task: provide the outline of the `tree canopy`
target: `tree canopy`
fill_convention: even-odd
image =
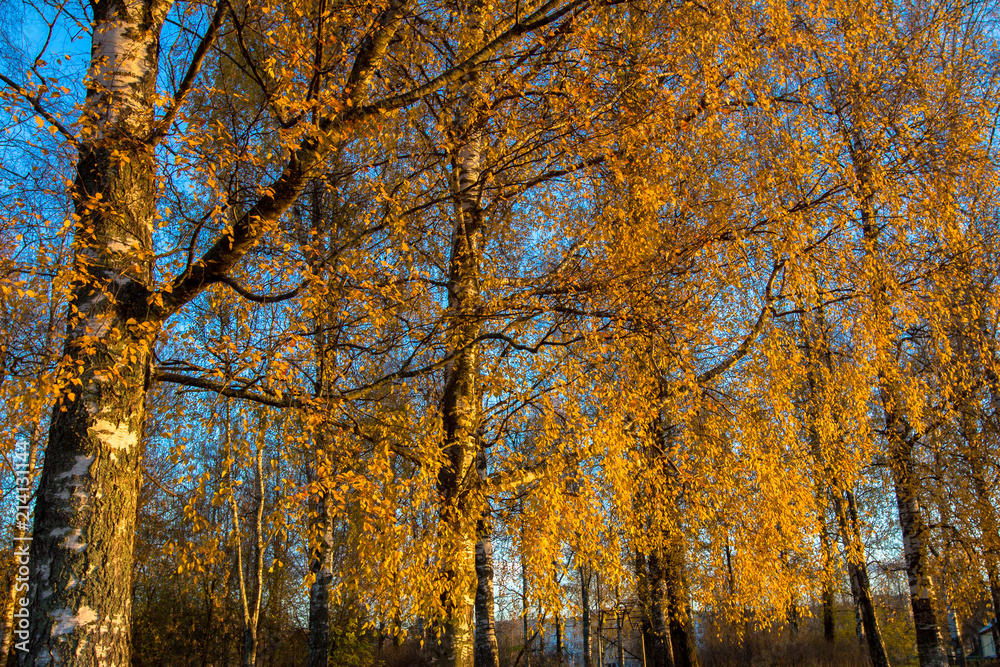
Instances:
[[[534,0],[501,5],[483,0],[63,1],[12,3],[0,21],[3,147],[0,169],[0,365],[6,581],[1,654],[27,665],[226,664],[374,664],[411,659],[458,667],[501,665],[501,620],[523,619],[517,663],[531,661],[532,633],[554,623],[562,660],[564,626],[580,616],[586,665],[606,646],[591,647],[591,624],[618,613],[618,660],[625,660],[620,617],[638,609],[643,659],[659,667],[724,663],[720,641],[755,659],[752,638],[820,615],[829,659],[839,599],[854,610],[867,661],[940,667],[968,651],[961,629],[990,621],[1000,646],[1000,519],[996,513],[1000,424],[1000,300],[996,287],[998,240],[996,7],[987,1]],[[903,572],[908,620],[894,620],[893,572]]]

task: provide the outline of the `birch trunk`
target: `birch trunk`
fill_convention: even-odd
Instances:
[[[950,664],[965,664],[965,658],[961,640],[959,625],[951,602],[948,595],[947,587],[943,586],[941,592],[943,606],[948,627],[949,641],[947,645],[947,656]],[[946,539],[939,544],[940,557],[939,563],[942,578],[947,581],[952,573],[951,551]],[[936,498],[940,525],[947,526],[952,524],[951,509],[949,504],[943,496],[938,494]],[[969,413],[963,411],[963,420],[962,427],[963,435],[968,439],[967,423],[964,419]],[[945,464],[938,453],[935,458],[935,464],[938,469],[942,469]]]
[[[495,631],[493,582],[494,584],[493,553],[488,506],[477,524],[478,541],[476,545],[476,564],[477,586],[475,600],[475,667],[499,667],[498,645]],[[477,457],[477,470],[480,481],[484,482],[487,477],[487,459],[485,450],[480,448]]]
[[[331,639],[330,630],[331,619],[330,590],[333,580],[333,530],[334,514],[328,486],[332,474],[326,429],[321,426],[314,435],[314,466],[312,482],[318,486],[318,494],[311,512],[312,541],[309,567],[312,578],[309,594],[309,627],[307,667],[328,667]],[[313,341],[317,373],[317,395],[323,397],[329,395],[330,379],[337,363],[329,348],[329,332],[334,327],[329,307],[319,306],[313,319],[316,332]],[[317,274],[321,273],[322,257],[336,241],[337,225],[331,222],[332,215],[325,209],[321,181],[315,180],[311,190],[311,227],[319,252],[313,250],[309,258]],[[339,153],[335,159],[339,164]]]
[[[443,446],[446,463],[439,472],[437,486],[442,499],[442,521],[449,538],[454,540],[453,560],[444,573],[450,589],[441,595],[445,618],[437,658],[440,665],[448,667],[471,667],[473,663],[473,607],[476,586],[475,567],[475,519],[470,518],[470,480],[477,453],[477,433],[480,415],[477,369],[478,356],[476,346],[470,343],[479,332],[478,324],[472,310],[478,299],[478,255],[479,237],[478,224],[469,216],[460,214],[456,224],[449,285],[449,305],[455,319],[451,336],[450,349],[462,349],[445,368],[445,383],[442,411],[445,440]],[[460,184],[466,181],[464,168],[456,179]]]
[[[670,601],[668,586],[668,573],[660,556],[654,553],[645,558],[640,557],[640,562],[645,561],[643,588],[649,634],[648,641],[644,638],[648,651],[646,656],[648,667],[675,667],[674,653],[671,634]]]
[[[899,408],[898,388],[886,370],[880,370],[878,376],[879,388],[884,409],[887,439],[909,583],[911,606],[914,619],[918,654],[921,667],[946,667],[947,660],[934,609],[934,592],[927,562],[925,539],[926,527],[917,497],[918,485],[913,469],[912,449],[916,439]],[[852,160],[856,172],[859,213],[866,258],[872,264],[868,267],[876,324],[890,331],[894,321],[887,282],[888,271],[878,251],[879,229],[875,206],[875,192],[871,171],[872,159],[869,145],[855,129],[850,135]],[[891,332],[885,342],[893,343]]]
[[[471,73],[462,78],[463,90],[453,129],[457,147],[451,154],[451,183],[454,206],[454,216],[448,278],[448,351],[456,354],[444,368],[445,383],[442,404],[445,465],[438,474],[438,489],[442,499],[442,519],[448,533],[455,541],[453,552],[455,558],[444,574],[450,589],[442,594],[442,605],[445,616],[437,656],[441,667],[472,667],[474,660],[473,618],[476,589],[476,525],[479,513],[474,511],[471,492],[479,480],[473,469],[477,461],[481,412],[481,400],[478,375],[479,351],[475,340],[479,334],[480,274],[483,213],[481,206],[481,162],[482,138],[477,129],[478,113],[476,90],[477,74]],[[473,53],[483,39],[481,5],[471,9],[469,25],[463,41],[463,52]]]
[[[921,667],[947,667],[948,663],[936,615],[933,582],[929,571],[927,539],[928,531],[917,495],[918,483],[911,452],[897,444],[893,459],[893,478],[903,542],[904,557],[906,563],[911,604],[914,621],[918,655]],[[893,424],[895,420],[889,411],[887,417],[890,433],[894,432]]]
[[[313,521],[317,542],[313,549],[310,561],[310,572],[314,578],[310,586],[309,607],[308,667],[327,667],[329,659],[330,645],[330,589],[332,582],[332,548],[333,544],[332,521],[332,509],[324,490],[316,502],[315,515]]]
[[[961,626],[958,618],[953,609],[949,607],[948,613],[949,615],[949,627],[951,634],[953,648],[956,658],[955,663],[963,667],[967,667],[967,660],[964,648],[964,644],[961,633]]]
[[[664,560],[669,608],[670,634],[674,664],[678,667],[698,667],[699,664],[688,593],[684,547],[680,533],[669,536]]]
[[[253,573],[254,577],[250,611],[251,616],[244,633],[245,656],[244,661],[245,667],[255,667],[258,659],[260,615],[263,594],[265,543],[263,519],[264,501],[264,478],[262,457],[263,449],[262,443],[258,442],[254,469],[255,481],[254,527],[253,536]],[[262,423],[257,431],[261,439],[266,428]]]
[[[263,512],[264,488],[262,464],[262,447],[258,442],[254,463],[254,496],[252,529],[250,535],[252,546],[251,551],[252,559],[249,574],[245,568],[243,554],[243,538],[240,526],[239,509],[235,494],[235,488],[230,491],[230,501],[234,530],[237,537],[236,546],[236,565],[242,614],[242,667],[255,667],[257,658],[258,642],[258,629],[263,588],[263,559],[264,555]],[[231,426],[227,403],[227,460],[232,461],[234,457],[229,439]],[[235,480],[234,471],[230,467],[229,476],[230,480]],[[262,418],[257,432],[262,432],[264,427]]]
[[[855,619],[855,633],[859,643],[864,644],[866,643],[860,604],[860,591],[858,587],[856,579],[849,573],[849,580],[851,587],[852,596]]]
[[[137,501],[141,481],[140,456],[152,343],[158,324],[146,328],[151,271],[156,178],[152,146],[145,140],[152,128],[160,32],[169,1],[99,0],[93,4],[92,52],[73,200],[78,221],[74,230],[76,280],[70,308],[79,312],[66,339],[64,355],[76,368],[80,384],[54,408],[38,494],[31,551],[30,630],[29,650],[20,654],[21,665],[68,665],[112,667],[129,665],[133,550]]]
[[[473,605],[475,597],[475,519],[470,518],[470,481],[477,454],[477,436],[480,419],[480,398],[478,382],[478,349],[474,341],[480,330],[476,310],[479,300],[479,274],[482,213],[478,204],[480,157],[479,140],[469,137],[453,159],[453,192],[456,203],[448,286],[448,306],[451,319],[448,348],[458,353],[445,367],[445,383],[442,408],[445,463],[438,476],[438,489],[443,501],[442,516],[448,532],[456,540],[454,565],[444,574],[451,583],[451,590],[443,594],[442,605],[446,616],[438,653],[439,664],[448,667],[470,667],[473,663]]]
[[[963,423],[963,436],[969,448],[969,474],[975,495],[975,505],[982,533],[984,564],[987,573],[994,613],[992,629],[995,645],[1000,646],[1000,578],[1000,524],[983,471],[988,464],[981,445],[975,438],[973,425]]]

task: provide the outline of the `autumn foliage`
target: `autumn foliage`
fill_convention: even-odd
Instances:
[[[0,24],[3,144],[0,197],[0,376],[5,534],[2,655],[25,665],[471,665],[637,662],[662,667],[720,664],[848,664],[944,666],[982,645],[979,630],[1000,611],[1000,517],[997,510],[1000,380],[997,10],[990,2],[544,0],[501,4],[475,0],[273,1],[96,0],[88,4],[15,3]],[[18,510],[17,487],[31,487],[30,519]],[[30,541],[32,554],[20,579],[16,548]]]

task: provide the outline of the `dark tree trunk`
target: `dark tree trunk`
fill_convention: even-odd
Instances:
[[[616,610],[615,614],[616,618],[616,633],[617,640],[616,644],[617,654],[617,663],[618,667],[625,667],[625,657],[623,631],[623,614],[619,611]]]
[[[600,582],[600,576],[597,572],[595,575],[595,581],[597,597],[597,606],[598,612],[597,627],[597,648],[598,656],[597,660],[599,667],[603,667],[604,663],[604,653],[605,649],[604,640],[604,615],[602,593]]]
[[[526,560],[523,553],[521,556],[521,571],[522,623],[523,651],[526,657],[526,665],[528,662],[528,657],[530,654],[530,644],[533,637],[529,636],[528,603],[528,588],[526,566]]]
[[[665,566],[662,558],[655,553],[645,557],[640,556],[638,560],[641,570],[641,592],[644,598],[643,603],[646,619],[645,625],[648,629],[648,636],[643,639],[647,651],[646,655],[648,667],[675,667],[674,651],[672,645],[668,572],[669,566]]]
[[[873,667],[889,667],[889,661],[875,611],[855,500],[852,491],[842,489],[843,482],[835,468],[829,464],[818,426],[819,417],[818,410],[824,398],[825,388],[821,367],[833,371],[830,350],[824,335],[826,325],[821,311],[815,318],[814,331],[805,333],[805,348],[814,360],[808,374],[809,393],[811,400],[809,434],[811,453],[830,493],[834,514],[844,546],[845,558],[858,617],[858,635],[865,638]],[[832,610],[832,577],[827,576],[823,589],[824,611],[824,637],[828,642],[833,641],[834,629]],[[832,567],[832,537],[826,521],[825,510],[822,515],[822,540],[827,569]],[[824,507],[825,487],[819,482],[814,492],[819,506]]]
[[[494,583],[493,552],[488,507],[477,525],[478,538],[475,560],[477,583],[475,598],[475,667],[499,667],[499,659],[494,616]],[[487,474],[487,458],[485,450],[480,448],[477,458],[477,470],[481,481],[485,481]]]
[[[309,590],[309,626],[307,667],[327,667],[330,653],[330,589],[332,582],[333,512],[324,490],[317,501],[313,519],[313,524],[317,542],[313,548],[310,560],[310,573],[314,578]]]
[[[585,567],[581,565],[579,572],[581,589],[582,619],[582,647],[584,667],[592,667],[593,663],[591,649],[591,626],[589,595],[590,581],[590,576]]]
[[[892,471],[908,578],[911,605],[914,621],[918,655],[921,667],[947,667],[948,663],[941,636],[936,614],[933,583],[929,571],[927,540],[928,531],[917,495],[918,485],[911,452],[897,445],[893,458]],[[887,421],[892,429],[890,416]]]
[[[834,594],[833,587],[828,583],[824,585],[822,593],[822,601],[823,629],[824,641],[828,644],[833,644],[835,640]]]
[[[678,667],[698,667],[697,643],[695,638],[688,592],[684,547],[679,534],[668,536],[667,546],[664,556],[664,563],[667,592],[669,600],[670,633],[674,663]]]
[[[214,603],[215,581],[213,580],[206,592],[206,603],[204,633],[204,641],[200,663],[202,667],[208,667],[213,633],[214,615]]]
[[[834,560],[832,538],[830,532],[826,504],[821,502],[820,509],[821,533],[821,547],[823,551],[824,564],[824,579],[821,592],[822,602],[822,616],[824,641],[828,644],[835,643],[834,590]],[[823,499],[824,495],[820,491],[819,500]]]
[[[876,614],[858,520],[856,505],[853,494],[849,491],[844,493],[834,490],[834,508],[845,546],[845,558],[852,587],[852,591],[855,595],[865,639],[869,649],[869,657],[874,667],[889,667],[889,661]]]
[[[675,473],[670,463],[676,447],[671,434],[658,416],[648,426],[648,455],[650,464],[660,471],[665,482],[663,488],[654,495],[653,502],[660,503],[659,510],[673,518],[662,525],[650,525],[649,530],[658,532],[660,549],[647,557],[647,612],[652,635],[653,664],[698,667],[697,651],[690,614],[685,569],[684,536],[679,527],[680,505]],[[666,388],[661,386],[661,395],[666,395]]]
[[[556,646],[556,659],[557,665],[561,665],[563,661],[563,647],[562,620],[558,612],[555,615]]]

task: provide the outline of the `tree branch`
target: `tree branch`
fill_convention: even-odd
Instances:
[[[242,286],[234,279],[228,276],[222,276],[217,281],[228,286],[236,292],[242,297],[253,302],[263,304],[273,304],[293,298],[302,292],[302,291],[309,283],[303,282],[297,287],[290,291],[275,295],[258,295],[251,292]]]
[[[73,134],[48,111],[42,106],[40,97],[32,95],[23,87],[4,75],[0,74],[0,80],[15,91],[18,95],[25,99],[32,107],[37,115],[50,124],[78,151],[80,147],[78,140],[74,134]]]
[[[146,141],[150,145],[155,145],[165,136],[189,93],[201,69],[205,56],[215,41],[224,18],[229,6],[224,0],[217,0],[215,11],[205,35],[201,39],[189,65],[186,73],[173,97],[171,103],[162,119],[158,122]]]

